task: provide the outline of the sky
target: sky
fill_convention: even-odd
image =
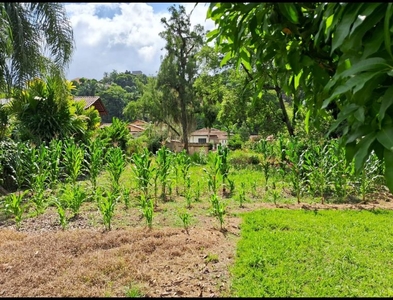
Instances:
[[[71,80],[82,77],[99,80],[103,78],[105,72],[109,73],[115,70],[120,73],[127,71],[142,71],[146,76],[156,75],[159,69],[161,58],[164,54],[165,40],[159,37],[159,33],[165,29],[161,21],[162,16],[169,19],[170,15],[168,9],[171,5],[184,5],[188,14],[194,7],[196,3],[117,3],[64,3],[67,14],[73,28],[75,47],[71,62],[66,73],[66,79]],[[198,3],[191,16],[191,25],[201,24],[206,31],[214,28],[214,22],[206,19],[206,15],[208,3]]]

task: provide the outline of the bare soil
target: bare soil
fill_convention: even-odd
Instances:
[[[122,216],[124,222],[117,222],[110,231],[106,231],[98,224],[92,222],[93,211],[85,210],[78,217],[71,221],[65,230],[61,229],[56,211],[50,208],[42,215],[23,220],[20,229],[16,230],[14,221],[9,219],[0,220],[0,297],[118,297],[131,296],[133,290],[139,291],[139,296],[152,297],[223,297],[230,296],[230,269],[236,254],[236,244],[239,238],[241,222],[238,213],[262,208],[297,209],[393,209],[393,197],[387,192],[369,196],[369,203],[339,204],[289,204],[277,205],[266,203],[246,203],[243,208],[238,207],[225,216],[224,229],[220,229],[219,222],[210,215],[198,215],[198,222],[188,228],[188,232],[181,226],[169,226],[164,211],[158,212],[153,227],[149,229],[134,210]]]

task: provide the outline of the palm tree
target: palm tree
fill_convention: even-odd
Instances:
[[[70,61],[74,48],[73,31],[70,23],[67,17],[63,3],[27,2],[4,2],[0,4],[0,90],[8,92],[12,86],[17,87],[23,87],[27,81],[35,77],[39,77],[43,74],[55,74],[64,78],[64,69]]]

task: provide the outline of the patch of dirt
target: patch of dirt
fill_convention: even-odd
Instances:
[[[105,231],[100,227],[91,223],[88,210],[70,222],[66,230],[61,229],[56,212],[50,209],[43,215],[23,220],[20,229],[16,230],[14,222],[7,220],[0,221],[0,297],[119,297],[130,296],[135,288],[143,297],[229,297],[230,281],[229,269],[236,254],[236,244],[239,238],[241,222],[238,213],[263,208],[290,209],[393,209],[392,197],[389,193],[373,195],[367,203],[339,204],[295,204],[245,203],[243,208],[231,209],[231,213],[225,216],[224,230],[220,230],[219,221],[208,215],[198,216],[198,222],[186,231],[181,227],[167,226],[163,217],[157,220],[157,225],[150,229],[144,225],[135,213],[126,216],[128,225],[116,225],[111,231]]]

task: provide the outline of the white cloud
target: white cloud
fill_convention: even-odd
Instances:
[[[109,73],[114,70],[119,72],[140,70],[147,75],[155,75],[160,65],[160,58],[164,53],[162,49],[165,45],[165,41],[159,36],[159,32],[163,31],[164,27],[161,22],[162,17],[170,18],[168,9],[160,9],[155,11],[153,3],[66,3],[65,7],[73,27],[76,47],[71,64],[68,69],[67,78],[72,79],[79,77],[102,79],[105,71]],[[195,8],[191,16],[191,25],[202,24],[206,30],[210,30],[215,26],[211,20],[206,21],[207,4],[199,3]],[[188,14],[194,7],[196,3],[176,3],[176,5],[184,5]],[[168,8],[173,3],[167,3]]]

